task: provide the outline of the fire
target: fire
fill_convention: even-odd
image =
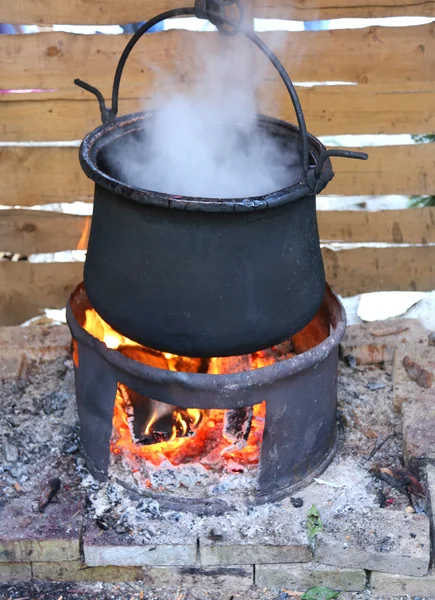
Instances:
[[[89,236],[91,223],[91,217],[87,216],[85,220],[85,222],[81,236],[77,245],[77,250],[86,250],[88,245]]]
[[[138,443],[133,437],[128,415],[131,411],[128,401],[128,394],[123,393],[122,386],[119,385],[115,403],[113,422],[113,433],[111,449],[114,454],[123,454],[128,457],[137,457],[159,467],[166,459],[174,466],[191,462],[198,462],[208,468],[213,469],[241,470],[250,465],[258,464],[265,419],[266,403],[254,405],[250,432],[247,440],[238,447],[227,440],[224,433],[225,410],[214,409],[202,411],[198,409],[176,409],[172,414],[173,424],[170,436],[167,440],[147,445]],[[151,435],[158,422],[157,415],[154,411],[144,430],[145,435]],[[186,414],[191,418],[189,423],[186,418]]]
[[[113,419],[112,453],[136,460],[140,459],[159,467],[165,460],[174,465],[192,462],[198,462],[209,469],[243,472],[245,468],[258,463],[266,416],[266,401],[255,406],[234,410],[202,410],[190,408],[186,409],[168,405],[140,395],[120,383],[117,390]],[[87,331],[100,340],[112,351],[120,352],[129,358],[150,366],[168,370],[219,375],[262,368],[283,360],[288,360],[295,356],[294,351],[304,338],[304,330],[297,335],[301,337],[293,343],[293,338],[275,347],[244,356],[205,359],[184,357],[165,352],[159,352],[140,345],[119,334],[98,315],[88,304],[83,325]],[[311,347],[320,342],[318,328],[310,323],[305,330],[312,333]],[[141,420],[148,415],[143,423],[139,423],[134,409],[138,407]],[[324,327],[321,334],[325,339],[329,333]],[[76,348],[74,361],[78,364],[79,356]]]

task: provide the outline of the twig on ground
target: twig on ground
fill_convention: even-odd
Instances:
[[[393,433],[389,435],[383,440],[377,444],[375,446],[370,454],[366,459],[365,462],[367,462],[372,459],[377,452],[392,438],[395,437],[396,433],[397,432],[393,432]]]

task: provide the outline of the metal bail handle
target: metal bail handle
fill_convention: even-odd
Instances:
[[[320,153],[315,166],[310,168],[307,174],[307,181],[311,193],[319,193],[330,179],[330,177],[324,175],[323,169],[325,162],[331,157],[338,157],[362,160],[368,160],[368,154],[363,152],[357,152],[338,148],[336,149],[324,150]]]
[[[75,84],[96,96],[99,103],[102,122],[105,123],[116,118],[118,110],[118,103],[120,82],[124,67],[131,51],[142,36],[151,28],[162,21],[173,17],[190,15],[202,19],[207,19],[219,29],[219,31],[227,35],[233,35],[237,33],[241,33],[255,44],[265,55],[276,69],[286,87],[292,101],[301,135],[301,147],[302,161],[305,172],[308,172],[309,164],[308,135],[304,115],[295,87],[285,69],[277,57],[261,39],[254,33],[245,29],[241,23],[243,15],[240,0],[235,0],[240,12],[240,18],[239,22],[227,18],[223,13],[224,7],[234,3],[233,0],[212,0],[214,5],[218,8],[218,12],[209,12],[210,0],[196,0],[195,6],[169,10],[154,17],[141,26],[128,42],[119,60],[115,74],[112,91],[112,108],[107,108],[102,94],[97,88],[79,79],[74,80]],[[231,29],[224,29],[223,25]]]

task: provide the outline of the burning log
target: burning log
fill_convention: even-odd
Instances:
[[[124,385],[120,384],[118,390],[122,398],[131,434],[135,443],[146,445],[151,445],[163,442],[170,442],[179,437],[185,437],[191,435],[201,420],[202,412],[197,409],[181,409],[175,406],[158,401],[142,395]]]
[[[253,410],[250,406],[232,410],[227,410],[224,418],[223,435],[234,447],[240,449],[245,446],[251,429]],[[242,356],[220,357],[215,357],[210,359],[208,374],[222,374],[235,373],[247,371],[252,369],[253,363],[252,355],[240,355]]]
[[[253,410],[252,406],[248,406],[232,410],[227,410],[225,414],[224,421],[223,435],[235,448],[240,449],[246,445],[251,429]]]
[[[38,508],[39,512],[44,512],[45,509],[59,491],[61,486],[61,480],[57,477],[49,480],[48,484],[44,489],[39,499],[38,504]]]

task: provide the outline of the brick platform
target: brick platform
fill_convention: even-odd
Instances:
[[[82,501],[65,493],[42,513],[35,512],[34,498],[19,498],[0,507],[0,581],[140,582],[149,587],[175,586],[179,588],[226,589],[242,594],[253,586],[302,592],[311,586],[325,585],[337,590],[387,596],[435,596],[435,574],[429,570],[431,549],[430,530],[434,541],[435,527],[431,524],[435,495],[435,391],[427,374],[421,381],[411,369],[411,377],[403,362],[405,356],[435,377],[435,347],[429,344],[428,334],[418,322],[407,319],[349,327],[341,348],[341,354],[349,363],[363,366],[385,363],[392,369],[393,389],[391,404],[400,415],[398,435],[402,435],[403,453],[407,466],[426,484],[427,496],[423,514],[414,514],[410,507],[394,509],[366,506],[349,509],[349,494],[341,486],[354,486],[339,459],[321,477],[321,481],[298,493],[304,503],[304,509],[295,508],[288,499],[278,503],[278,511],[268,521],[254,516],[251,523],[259,528],[257,538],[247,537],[244,529],[218,528],[228,517],[205,524],[204,531],[213,530],[213,535],[180,529],[177,524],[165,526],[172,542],[160,541],[158,535],[145,542],[130,534],[101,530],[87,514]],[[66,327],[0,328],[0,378],[19,381],[24,375],[29,361],[64,357],[69,361],[70,339]],[[305,514],[312,503],[319,507],[324,529],[310,545],[306,535]],[[364,458],[355,457],[355,471],[368,472]],[[366,436],[376,445],[381,441],[379,431],[369,429]],[[335,509],[341,498],[347,498],[346,510]],[[9,449],[9,462],[14,460],[13,452]]]

